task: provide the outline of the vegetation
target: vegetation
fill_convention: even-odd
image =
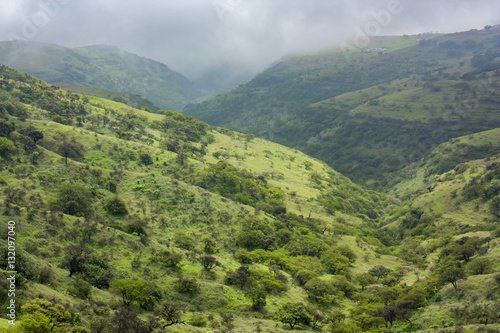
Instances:
[[[197,104],[190,105],[184,112],[211,124],[254,134],[297,149],[326,162],[333,168],[357,182],[370,188],[385,191],[411,175],[411,169],[402,173],[404,168],[428,155],[434,147],[453,138],[500,127],[499,118],[496,112],[500,98],[498,94],[499,78],[498,43],[499,29],[497,25],[487,30],[474,30],[454,34],[375,38],[366,50],[321,52],[313,55],[289,57],[273,65],[249,81],[229,91]],[[458,150],[444,158],[436,156],[430,175],[441,174],[466,159],[482,158],[494,152],[495,144]],[[386,48],[380,52],[370,52],[376,48]]]
[[[26,74],[0,66],[0,138],[4,148],[0,165],[0,197],[4,219],[16,221],[16,304],[20,304],[16,328],[1,319],[0,329],[9,332],[268,332],[304,331],[345,332],[463,331],[463,327],[472,332],[499,329],[500,185],[500,159],[495,129],[446,141],[417,163],[407,166],[416,172],[392,189],[400,199],[359,186],[321,162],[296,151],[256,137],[211,126],[192,117],[172,111],[147,112],[107,99],[77,94],[55,88]],[[0,241],[0,311],[6,319],[7,307],[9,242],[4,236]],[[473,70],[495,66],[490,60],[479,58]],[[476,156],[467,147],[487,146]],[[3,224],[0,231],[6,236],[10,226]]]
[[[191,100],[201,96],[201,94],[190,80],[161,63],[122,51],[115,47],[102,45],[73,48],[68,48],[51,44],[38,43],[27,41],[5,41],[0,43],[0,63],[4,64],[22,71],[33,74],[46,81],[77,93],[106,98],[138,108],[144,108],[155,111],[159,109],[155,105],[164,108],[179,110]]]

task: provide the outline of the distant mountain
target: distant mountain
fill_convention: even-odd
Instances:
[[[434,34],[397,37],[372,37],[372,43],[363,50],[322,52],[314,55],[290,57],[279,62],[239,87],[196,105],[190,105],[183,112],[214,125],[251,133],[300,150],[325,161],[335,169],[356,181],[378,189],[384,188],[401,180],[401,169],[427,155],[432,148],[455,137],[500,127],[500,119],[498,115],[500,75],[500,32],[497,26],[486,29],[443,35]]]
[[[191,100],[202,95],[190,80],[178,73],[168,68],[165,64],[132,54],[111,46],[91,46],[75,48],[69,48],[51,44],[23,41],[6,41],[0,43],[0,63],[33,75],[52,84],[63,83],[69,83],[92,87],[97,87],[137,95],[149,100],[161,108],[179,110]]]

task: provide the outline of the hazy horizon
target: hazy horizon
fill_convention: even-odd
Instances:
[[[126,51],[164,63],[170,68],[177,71],[194,81],[223,87],[248,78],[287,54],[308,53],[335,47],[342,41],[353,45],[356,35],[391,35],[416,34],[430,31],[445,32],[463,31],[500,23],[500,1],[492,0],[469,1],[465,0],[420,1],[406,0],[305,1],[297,0],[190,0],[181,2],[175,1],[117,1],[42,0],[38,1],[20,0],[3,0],[0,4],[0,40],[22,39],[56,44],[69,47],[78,47],[90,45],[114,45]]]

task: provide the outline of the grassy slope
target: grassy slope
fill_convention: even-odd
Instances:
[[[160,108],[180,110],[188,101],[201,95],[190,81],[182,75],[171,70],[161,63],[131,54],[109,46],[92,46],[77,48],[67,48],[51,44],[19,41],[0,42],[0,63],[34,75],[51,83],[69,83],[102,88],[139,95],[151,101]]]
[[[478,305],[487,304],[498,299],[498,286],[494,282],[500,268],[500,242],[498,238],[498,218],[492,215],[490,206],[491,200],[480,196],[471,198],[465,195],[465,190],[473,178],[484,175],[490,166],[500,162],[500,156],[496,155],[486,159],[470,161],[462,164],[458,167],[436,178],[434,183],[428,186],[430,192],[417,196],[408,202],[412,209],[418,209],[425,213],[420,223],[429,223],[424,221],[430,221],[435,228],[435,233],[423,236],[417,232],[408,238],[406,242],[416,241],[421,249],[413,249],[418,253],[425,253],[425,269],[419,270],[420,277],[429,276],[440,264],[439,254],[442,250],[442,246],[436,246],[446,235],[452,235],[451,242],[457,241],[465,237],[484,239],[488,237],[492,239],[488,246],[483,245],[483,251],[478,252],[471,258],[471,262],[479,258],[489,258],[492,263],[491,269],[484,274],[477,275],[471,274],[464,280],[459,281],[456,291],[450,284],[440,290],[437,298],[427,307],[412,317],[412,321],[422,328],[436,327],[431,332],[457,324],[466,320],[460,315],[454,316],[451,310],[458,308],[472,308]],[[483,325],[467,325],[468,331],[473,332]],[[401,228],[402,219],[386,228]],[[482,136],[486,137],[497,132],[493,131],[487,133],[475,134],[476,138]],[[464,137],[456,140],[464,143],[472,138]],[[500,328],[499,324],[493,324],[491,328]]]
[[[471,65],[471,58],[497,46],[498,28],[488,31],[475,31],[446,35],[434,35],[431,40],[417,46],[417,37],[402,38],[374,39],[368,48],[387,47],[381,55],[376,52],[349,51],[347,59],[342,52],[326,52],[314,55],[292,57],[279,62],[245,84],[183,111],[212,124],[252,133],[303,151],[326,162],[335,169],[357,181],[378,189],[386,189],[400,180],[398,173],[407,165],[420,159],[435,146],[452,138],[494,128],[499,126],[496,110],[499,80],[496,71],[479,71]],[[474,72],[464,80],[463,74]]]
[[[287,292],[280,295],[270,295],[264,314],[249,310],[250,303],[240,290],[222,283],[225,271],[240,266],[233,257],[235,236],[240,228],[240,219],[253,215],[270,222],[282,219],[253,209],[193,185],[184,177],[201,172],[219,160],[212,153],[223,152],[220,158],[235,166],[266,177],[270,185],[281,188],[287,196],[285,204],[288,211],[318,219],[324,223],[327,231],[321,238],[329,238],[352,245],[354,236],[335,235],[332,224],[341,218],[347,226],[366,226],[366,215],[338,212],[335,216],[329,215],[317,197],[338,185],[347,189],[351,188],[369,194],[321,162],[294,150],[260,139],[220,129],[208,130],[215,140],[208,145],[205,157],[189,158],[183,168],[177,164],[177,154],[160,148],[160,141],[164,133],[146,126],[143,131],[129,130],[132,135],[143,133],[132,140],[122,140],[115,135],[116,127],[87,122],[79,127],[65,125],[49,120],[46,111],[32,105],[26,120],[22,121],[13,116],[9,117],[17,129],[9,136],[18,146],[17,157],[5,160],[0,174],[2,191],[29,189],[29,195],[39,195],[43,203],[34,209],[34,216],[28,218],[29,199],[22,197],[11,205],[18,208],[5,213],[17,222],[20,248],[26,251],[38,267],[49,267],[53,275],[51,282],[45,285],[31,280],[20,296],[21,303],[41,295],[54,298],[75,308],[87,303],[69,293],[73,279],[68,277],[68,271],[58,267],[65,253],[61,249],[75,241],[69,230],[78,230],[84,219],[67,215],[58,216],[43,213],[60,183],[70,180],[93,186],[97,198],[92,206],[96,213],[89,222],[94,223],[99,231],[90,244],[96,252],[108,257],[117,277],[146,278],[158,285],[166,297],[173,297],[187,306],[186,319],[199,312],[214,314],[216,321],[220,320],[219,313],[234,313],[236,329],[247,331],[260,320],[262,327],[275,332],[280,332],[272,318],[279,305],[289,301],[307,301],[304,290],[291,283]],[[220,251],[215,255],[222,265],[214,270],[215,278],[203,278],[201,265],[186,259],[191,253],[172,244],[173,234],[182,229],[197,240],[208,234],[218,241]],[[184,276],[198,279],[201,287],[200,296],[190,297],[176,293],[172,286],[177,277],[176,270],[164,270],[149,263],[150,253],[167,247],[185,256],[182,272]],[[149,113],[113,101],[88,96],[90,113],[96,116],[108,115],[111,124],[126,116],[146,125],[164,119],[164,115]],[[369,244],[361,241],[362,248],[355,251],[368,254],[368,260],[359,259],[353,266],[354,271],[365,271],[380,263],[396,268],[400,261],[392,256],[375,254],[376,243]],[[118,182],[118,194],[126,202],[130,215],[124,218],[109,216],[102,208],[102,201],[113,194],[106,188],[106,183],[111,180]],[[45,135],[39,146],[40,156],[35,166],[30,163],[31,155],[23,150],[21,140],[27,130],[41,130]],[[57,154],[56,145],[64,137],[73,138],[85,147],[84,156],[64,163],[64,158]],[[111,291],[92,288],[93,302],[101,301],[109,311],[118,310],[120,301]],[[143,220],[150,240],[145,243],[137,236],[118,230],[125,224],[136,219]],[[126,156],[148,153],[153,157],[154,164],[148,167]],[[85,325],[89,322],[97,308],[93,305],[86,310],[78,310]],[[179,325],[172,329],[176,332],[190,332],[193,326]],[[148,189],[160,189],[159,198],[150,199]],[[76,95],[63,92],[57,97],[63,100]],[[141,268],[131,268],[132,260],[140,260]],[[310,179],[313,172],[318,180],[313,184]],[[152,140],[147,143],[145,133]],[[285,272],[290,282],[292,277]],[[213,331],[208,328],[199,331]]]
[[[151,102],[143,98],[138,95],[126,94],[111,90],[94,87],[90,87],[82,86],[77,84],[65,83],[59,83],[55,84],[62,89],[85,95],[88,95],[118,101],[122,103],[126,104],[137,109],[142,109],[140,108],[146,107],[153,111],[157,111],[160,109]]]

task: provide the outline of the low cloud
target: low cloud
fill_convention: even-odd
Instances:
[[[500,2],[495,0],[443,0],[439,1],[393,0],[272,0],[192,0],[176,1],[95,0],[91,1],[75,0],[44,0],[36,1],[3,0],[0,4],[0,41],[17,37],[75,47],[96,44],[107,44],[114,45],[133,53],[160,61],[194,80],[214,80],[214,84],[226,85],[254,74],[287,53],[305,53],[331,47],[353,35],[356,28],[363,28],[378,13],[387,10],[389,6],[399,6],[400,12],[391,16],[390,23],[382,27],[380,34],[387,35],[414,34],[429,31],[450,32],[481,28],[488,24],[500,24]]]

